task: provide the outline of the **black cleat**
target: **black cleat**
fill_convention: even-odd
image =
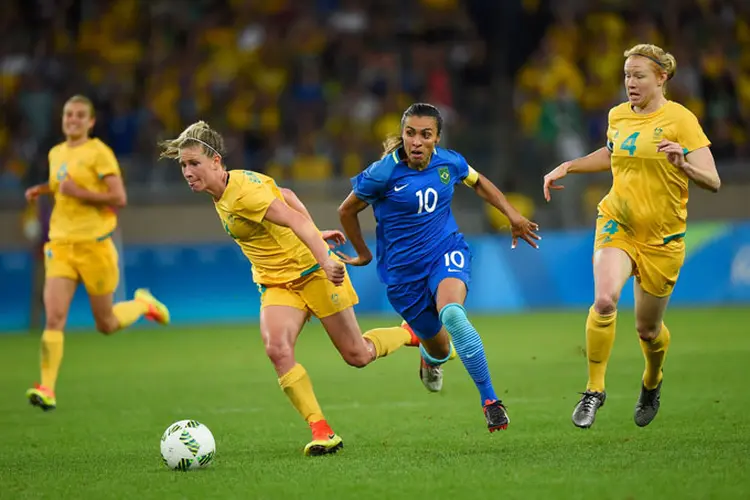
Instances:
[[[595,420],[597,410],[604,405],[606,398],[606,392],[599,392],[587,391],[581,394],[583,395],[577,404],[572,415],[572,420],[575,426],[582,428],[590,428],[593,424]]]
[[[500,400],[490,401],[489,400],[485,402],[483,409],[490,434],[498,430],[503,430],[507,429],[510,420],[505,407]]]
[[[657,415],[660,405],[660,397],[662,382],[660,381],[656,388],[649,390],[642,383],[640,395],[635,407],[634,420],[637,426],[644,427],[648,425]]]

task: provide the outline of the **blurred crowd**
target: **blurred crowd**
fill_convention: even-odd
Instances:
[[[17,187],[45,179],[47,152],[60,139],[61,106],[70,95],[83,93],[95,101],[97,116],[95,134],[111,146],[120,160],[128,183],[162,184],[178,179],[180,170],[157,160],[156,140],[174,135],[199,118],[226,135],[229,168],[252,168],[285,179],[309,180],[353,175],[379,156],[381,143],[387,135],[398,132],[401,113],[414,100],[425,100],[440,106],[450,124],[485,121],[491,76],[485,61],[487,51],[462,3],[457,0],[262,0],[25,0],[5,3],[0,14],[0,91],[4,98],[0,127],[0,186]]]
[[[697,115],[712,143],[713,154],[719,160],[750,159],[750,145],[747,137],[750,120],[750,3],[746,0],[670,0],[658,2],[609,0],[592,1],[560,0],[552,3],[553,18],[538,47],[515,76],[514,108],[524,139],[543,148],[552,148],[557,157],[567,159],[604,145],[608,109],[626,99],[623,81],[623,52],[637,43],[654,43],[672,53],[677,59],[677,74],[668,84],[668,97],[685,105]]]
[[[14,0],[5,3],[0,13],[0,97],[0,194],[46,180],[48,148],[61,140],[60,117],[64,101],[73,94],[86,94],[96,103],[96,134],[112,147],[121,163],[128,186],[143,185],[162,192],[181,178],[178,167],[157,159],[156,141],[174,136],[200,118],[224,134],[228,149],[227,166],[265,171],[280,180],[314,180],[351,177],[380,156],[381,141],[398,130],[401,113],[414,100],[435,103],[447,118],[442,145],[459,149],[506,192],[526,215],[534,214],[542,175],[561,161],[582,155],[604,144],[608,108],[624,100],[622,69],[624,50],[637,43],[654,42],[676,55],[678,72],[668,85],[668,96],[684,104],[701,119],[719,163],[750,159],[747,124],[750,119],[750,0],[404,0]],[[574,224],[579,199],[585,198],[585,214],[600,199],[610,180],[588,180],[564,201],[572,208],[564,223]],[[508,223],[490,209],[487,216],[493,228]]]

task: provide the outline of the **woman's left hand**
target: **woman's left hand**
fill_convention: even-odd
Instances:
[[[666,153],[667,159],[671,164],[678,168],[683,169],[687,162],[685,158],[684,150],[680,144],[664,139],[659,144],[657,147],[657,152],[661,152]]]

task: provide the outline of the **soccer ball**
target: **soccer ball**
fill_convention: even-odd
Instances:
[[[164,432],[161,439],[161,453],[164,464],[171,469],[185,471],[207,467],[213,460],[215,453],[215,440],[207,426],[195,420],[181,420],[169,426]]]

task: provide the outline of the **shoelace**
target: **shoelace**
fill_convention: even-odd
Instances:
[[[659,401],[660,397],[658,391],[654,390],[647,390],[643,399],[643,406],[654,406]]]
[[[583,408],[586,412],[590,412],[594,410],[597,405],[599,398],[593,394],[589,393],[579,393],[583,396],[579,404],[582,404]]]
[[[427,370],[428,378],[431,379],[436,379],[439,377],[440,371],[440,367],[434,366],[426,365],[428,369]]]
[[[496,402],[486,407],[485,408],[490,420],[494,422],[496,419],[500,419],[504,417],[504,413],[503,409],[500,404]]]

